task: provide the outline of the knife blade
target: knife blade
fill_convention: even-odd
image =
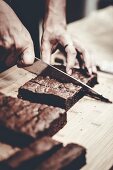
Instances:
[[[41,60],[42,59],[35,58],[35,60],[34,64],[30,66],[24,67],[24,69],[34,74],[39,75],[40,75],[44,70],[49,69],[49,73],[50,72],[54,75],[54,79],[58,79],[60,77],[62,79],[66,79],[67,81],[79,86],[81,86],[83,89],[83,93],[84,91],[85,95],[87,95],[98,100],[100,100],[107,103],[113,103],[110,100],[97,92],[89,86],[86,84],[75,78],[74,78],[66,73],[53,66],[46,63]]]

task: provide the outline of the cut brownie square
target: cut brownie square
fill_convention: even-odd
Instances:
[[[49,137],[44,137],[38,140],[37,140],[31,144],[27,147],[18,152],[5,161],[4,161],[0,164],[0,168],[4,169],[5,170],[13,169],[20,170],[30,170],[35,168],[38,164],[46,159],[51,155],[61,148],[62,148],[62,143],[56,141]]]
[[[92,74],[90,77],[86,75],[82,69],[73,68],[72,71],[72,76],[71,74],[72,77],[77,79],[90,86],[93,87],[97,84],[98,84],[97,75],[98,74]],[[63,65],[54,65],[55,67],[63,71],[64,72],[66,72],[66,67]]]
[[[58,107],[60,107],[67,110],[73,105],[75,94],[77,95],[81,87],[77,86],[75,86],[71,83],[63,83],[56,81],[58,80],[51,79],[48,75],[47,77],[39,76],[35,78],[26,83],[26,84],[19,89],[19,98],[20,96],[24,99],[26,99],[35,102],[39,102],[44,103],[48,105],[52,105]]]
[[[25,101],[11,97],[4,96],[4,95],[0,93],[0,133],[2,134],[0,137],[6,138],[6,140],[10,141],[16,143],[14,144],[25,142],[25,143],[32,139],[41,137],[45,135],[53,135],[65,125],[67,121],[66,111],[60,108],[46,105],[43,104],[31,103],[29,101]],[[14,138],[15,137],[16,142],[13,140]],[[12,132],[11,134],[11,130],[13,130]],[[12,133],[12,137],[11,139],[11,135]],[[10,135],[9,133],[10,131]]]
[[[19,97],[35,102],[39,102],[55,106],[60,107],[67,110],[77,102],[84,94],[82,87],[79,86],[72,83],[70,79],[63,77],[59,76],[59,75],[55,69],[54,73],[51,69],[52,68],[46,68],[40,75],[24,84],[23,86],[19,88]],[[72,77],[76,78],[91,86],[97,83],[97,77],[95,76],[90,77],[92,78],[87,78],[83,76],[80,72],[80,70],[73,69],[73,72]],[[65,67],[57,66],[59,68],[64,71],[65,71]]]
[[[79,145],[75,144],[68,144],[67,146],[62,148],[55,153],[50,157],[43,162],[38,166],[37,167],[35,170],[79,170],[82,166],[86,164],[86,161],[85,156],[86,152],[85,148]]]

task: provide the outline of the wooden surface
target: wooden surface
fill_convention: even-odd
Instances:
[[[53,138],[62,142],[66,145],[71,142],[77,143],[87,148],[87,165],[82,168],[84,170],[108,170],[113,164],[113,104],[107,104],[100,101],[97,101],[88,97],[84,97],[68,111],[68,121],[66,126],[53,137]],[[103,61],[109,59],[111,62],[113,58],[113,43],[110,36],[107,40],[107,46],[103,46],[102,42],[100,41],[99,36],[103,37],[105,33],[108,28],[108,22],[113,23],[113,7],[110,8],[105,10],[105,11],[95,13],[95,17],[93,16],[89,16],[93,19],[85,19],[76,23],[71,24],[69,27],[69,31],[74,34],[76,28],[78,34],[86,45],[85,41],[89,42],[89,47],[92,47],[93,50],[93,45],[96,53],[96,57],[99,57],[99,60]],[[29,80],[35,76],[22,69],[18,68],[15,65],[14,67],[0,74],[0,91],[8,95],[15,96],[16,98],[17,92],[19,87]],[[96,86],[95,89],[113,101],[113,75],[102,73],[98,74],[99,85]],[[0,142],[0,161],[8,157],[18,150],[17,148],[13,148]],[[105,31],[103,31],[103,36],[101,31],[99,31],[101,26],[95,32],[95,29],[89,29],[88,24],[92,25],[94,22],[93,17],[96,19],[97,25],[99,21],[103,22],[106,26]],[[110,13],[111,18],[105,20],[103,16],[109,16]],[[98,34],[97,39],[95,38],[95,34]],[[96,16],[100,16],[98,19]],[[110,31],[112,27],[112,23],[111,25]],[[102,17],[103,20],[101,21]],[[103,30],[103,24],[102,27]],[[101,50],[104,49],[104,53],[103,50]],[[106,57],[107,54],[107,59]]]

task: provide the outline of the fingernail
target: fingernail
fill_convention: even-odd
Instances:
[[[17,61],[17,65],[18,67],[22,67],[25,66],[24,60],[22,59]]]
[[[25,65],[25,63],[23,59],[21,59],[20,62],[21,65]]]

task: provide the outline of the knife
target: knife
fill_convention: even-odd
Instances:
[[[89,96],[98,100],[100,100],[107,103],[112,103],[111,101],[91,88],[91,87],[85,84],[79,80],[75,78],[74,78],[66,73],[53,66],[46,63],[41,60],[42,59],[35,58],[35,60],[34,64],[30,66],[24,67],[24,69],[34,74],[39,75],[43,72],[45,71],[46,73],[46,70],[50,70],[48,71],[53,75],[54,79],[59,79],[59,77],[62,81],[62,79],[66,80],[66,81],[74,84],[75,85],[81,86],[83,88],[83,92],[85,92],[85,94]]]

